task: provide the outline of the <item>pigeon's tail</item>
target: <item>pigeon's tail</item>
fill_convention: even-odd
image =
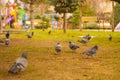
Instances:
[[[13,74],[14,72],[10,70],[7,72]]]
[[[8,73],[14,74],[15,73],[19,72],[20,71],[17,66],[17,64],[13,64],[15,65],[11,65],[13,66],[9,69]]]
[[[8,72],[13,74],[16,73],[23,71],[24,71],[25,67],[23,64],[19,63],[14,63],[11,68],[10,68]]]
[[[8,73],[12,74],[16,73],[14,71],[10,70],[9,69]]]
[[[25,35],[29,38],[32,38],[32,35],[29,34]]]

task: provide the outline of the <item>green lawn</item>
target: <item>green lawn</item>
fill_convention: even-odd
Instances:
[[[66,34],[64,34],[62,30],[53,30],[51,34],[52,35],[48,35],[48,30],[43,31],[41,30],[34,30],[35,34],[34,34],[33,38],[29,39],[25,36],[27,32],[16,34],[12,34],[10,35],[11,39],[11,42],[9,46],[3,45],[5,44],[0,44],[0,80],[120,80],[120,32],[116,32],[94,31],[81,31],[81,32],[77,30],[68,30]],[[28,52],[28,60],[29,64],[27,68],[24,72],[17,74],[14,75],[8,74],[8,70],[17,57],[21,56],[22,52],[24,52],[24,51]],[[81,53],[87,49],[94,46],[96,43],[99,47],[97,54],[92,58],[82,54]],[[91,39],[88,44],[82,44],[76,41],[83,39],[78,36],[83,36],[87,34],[89,34],[96,37]],[[68,46],[68,41],[72,41],[75,43],[81,47],[75,51],[70,50]],[[62,50],[61,54],[57,55],[54,54],[56,53],[54,49],[54,48],[57,42],[60,42],[62,45]],[[113,40],[111,41],[108,40],[108,36],[110,33],[113,37]],[[4,39],[4,35],[0,35],[0,39]]]

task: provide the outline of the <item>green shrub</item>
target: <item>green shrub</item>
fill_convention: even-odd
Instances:
[[[39,26],[35,26],[36,29],[46,29],[50,27],[51,26],[49,22],[44,21],[43,20]]]
[[[34,19],[41,19],[41,16],[37,14],[34,16]]]
[[[99,28],[96,22],[87,22],[89,23],[84,23],[84,27],[82,28],[87,29],[98,29]]]

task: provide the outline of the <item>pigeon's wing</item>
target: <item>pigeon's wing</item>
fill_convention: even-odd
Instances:
[[[93,55],[93,51],[90,49],[89,49],[84,52],[83,53],[89,56]]]
[[[84,44],[87,42],[84,40],[79,41]]]
[[[70,47],[70,48],[74,50],[75,48],[75,44],[71,44]]]
[[[21,71],[24,71],[28,64],[27,60],[24,58],[21,57],[17,59],[11,67],[8,72],[11,73],[17,73]]]
[[[91,56],[95,54],[97,50],[96,48],[92,48],[88,50],[89,55],[91,55]]]
[[[74,50],[80,47],[76,45],[74,45],[70,47],[72,48],[70,49]]]
[[[32,35],[31,34],[27,34],[28,39],[29,38],[32,38]]]
[[[21,68],[21,71],[25,71],[23,70],[28,66],[28,62],[27,59],[21,57],[17,59],[16,62],[16,63],[20,65],[19,67]]]

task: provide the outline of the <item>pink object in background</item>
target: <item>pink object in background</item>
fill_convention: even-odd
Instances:
[[[13,21],[14,17],[9,17],[8,19],[7,17],[6,24],[8,24],[12,19]]]
[[[115,28],[115,30],[120,30],[120,24],[119,22]]]

